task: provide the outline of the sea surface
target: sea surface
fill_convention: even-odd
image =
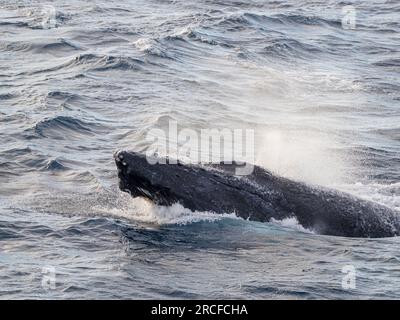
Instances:
[[[280,175],[301,181],[333,188],[400,210],[400,2],[396,0],[345,1],[299,0],[203,0],[11,1],[0,1],[0,299],[216,299],[225,298],[272,299],[400,299],[400,238],[358,239],[322,236],[303,229],[294,221],[258,223],[241,220],[230,214],[194,213],[178,205],[169,208],[157,207],[141,199],[133,199],[119,191],[113,153],[120,148],[144,152],[149,145],[146,134],[153,129],[166,129],[171,121],[176,121],[180,128],[255,129],[256,163]]]

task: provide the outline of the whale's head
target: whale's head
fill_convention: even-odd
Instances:
[[[118,170],[119,186],[121,190],[130,193],[134,197],[142,197],[147,198],[159,205],[170,205],[177,201],[171,189],[179,183],[176,170],[180,165],[174,165],[174,170],[170,165],[165,163],[165,159],[153,157],[149,157],[143,154],[133,152],[119,151],[114,154],[115,161]]]
[[[130,193],[132,197],[144,197],[159,205],[169,206],[177,202],[190,209],[204,211],[211,210],[215,207],[210,201],[210,196],[219,191],[228,179],[227,176],[232,175],[236,172],[237,164],[219,164],[203,166],[195,165],[181,162],[175,159],[127,151],[119,151],[114,154],[116,165],[118,170],[119,186],[122,191]],[[219,203],[225,201],[227,207],[230,211],[229,196],[217,199]],[[234,193],[229,191],[230,196]]]

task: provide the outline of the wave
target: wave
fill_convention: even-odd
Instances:
[[[66,100],[73,100],[80,99],[81,96],[80,95],[67,92],[65,91],[55,90],[47,93],[46,98],[61,100],[65,101]]]
[[[100,133],[104,131],[103,126],[98,123],[85,121],[69,116],[57,116],[53,118],[49,118],[41,120],[34,125],[32,129],[27,129],[26,132],[33,131],[35,136],[39,138],[50,138],[63,140],[68,139],[76,139],[82,137],[82,135],[93,135],[96,133]]]
[[[309,57],[316,54],[324,52],[322,50],[312,45],[306,44],[294,39],[276,39],[268,42],[268,44],[262,51],[262,53],[270,56],[277,57],[286,57],[291,56],[295,58],[304,57]]]
[[[78,55],[61,64],[57,65],[53,67],[26,72],[21,74],[33,75],[37,74],[70,70],[77,69],[80,73],[84,72],[97,71],[101,71],[116,70],[123,71],[136,70],[134,71],[142,70],[142,66],[146,63],[141,60],[134,58],[121,56],[103,55],[88,53]]]
[[[21,148],[16,148],[5,150],[0,153],[0,168],[5,170],[0,172],[2,176],[18,176],[21,172],[21,174],[25,174],[26,172],[43,171],[64,171],[69,169],[64,162],[68,162],[63,159],[57,158],[58,159],[53,159],[39,151],[35,149],[28,147],[23,147]],[[12,158],[12,161],[8,160]]]
[[[84,132],[91,132],[91,130],[87,124],[80,120],[70,117],[62,116],[58,116],[50,119],[42,120],[35,125],[35,132],[41,136],[45,136],[45,131],[53,128],[62,131],[66,129],[75,131]]]
[[[71,52],[85,49],[79,45],[74,43],[71,41],[61,38],[54,42],[37,45],[35,46],[34,51],[41,54],[43,53],[47,53],[51,51],[55,51],[60,52],[58,51],[67,52]]]
[[[391,59],[387,59],[381,60],[377,62],[373,63],[373,65],[381,67],[389,68],[393,68],[394,69],[399,70],[400,66],[400,58],[389,58]]]
[[[328,19],[316,16],[300,15],[280,14],[270,15],[270,16],[248,12],[244,12],[246,13],[235,14],[224,17],[216,24],[220,26],[227,27],[229,31],[235,30],[237,31],[246,27],[252,27],[262,29],[265,27],[276,25],[282,25],[286,24],[295,25],[318,26],[331,26],[337,28],[342,28],[341,20]]]
[[[174,59],[174,58],[171,53],[168,52],[168,49],[164,48],[162,44],[159,40],[148,38],[140,38],[134,42],[135,47],[140,51],[150,55],[162,58]]]
[[[9,222],[1,221],[0,226],[0,241],[13,240],[19,239],[24,237],[23,233],[20,232],[21,227],[18,225],[14,223]]]
[[[14,22],[8,21],[0,21],[0,26],[5,26],[22,27],[29,27],[29,24],[25,22],[19,21]]]
[[[64,171],[68,169],[70,169],[63,165],[61,161],[58,159],[52,159],[47,162],[45,167],[45,171]]]
[[[100,55],[88,53],[86,54],[81,54],[68,61],[68,62],[61,66],[61,68],[69,68],[77,66],[88,66],[87,71],[104,71],[113,69],[124,70],[139,70],[144,63],[144,62],[138,59],[133,58],[129,57],[106,55]]]
[[[236,48],[242,52],[244,48],[259,47],[255,50],[260,54],[280,58],[294,57],[315,58],[315,54],[323,53],[322,49],[314,45],[307,43],[299,38],[289,37],[283,32],[282,28],[295,28],[294,24],[308,26],[316,26],[341,28],[341,21],[325,19],[319,17],[296,15],[288,15],[278,14],[269,16],[255,13],[244,12],[217,17],[213,16],[201,19],[197,24],[189,25],[179,32],[163,38],[163,41],[180,40],[191,42],[197,42],[211,46],[219,46],[226,49]],[[155,50],[159,53],[160,48],[156,47]],[[263,46],[263,50],[258,49]]]
[[[51,42],[39,42],[17,41],[0,41],[0,51],[23,52],[30,52],[40,54],[44,54],[49,53],[58,54],[62,53],[65,54],[70,54],[75,51],[83,50],[83,48],[77,44],[75,44],[71,41],[63,38],[60,38],[55,41]]]
[[[145,63],[141,60],[129,57],[117,56],[104,55],[99,57],[95,55],[93,65],[90,69],[90,71],[97,71],[118,70],[122,71],[129,70],[141,70],[141,66]],[[89,54],[88,59],[79,57],[72,63],[73,65],[76,63],[78,64],[83,63],[87,63],[83,61],[93,60]]]
[[[234,47],[234,44],[230,43],[229,44],[223,36],[213,35],[212,36],[206,32],[198,31],[192,29],[188,29],[181,35],[185,35],[189,40],[194,41],[213,46],[218,46],[216,45],[226,48],[230,48]]]
[[[342,25],[341,20],[337,19],[329,19],[316,16],[302,15],[287,15],[279,14],[274,16],[274,18],[279,20],[283,22],[283,23],[287,23],[299,25],[314,26],[329,26],[337,28],[342,28]]]
[[[8,93],[4,94],[0,94],[0,100],[9,100],[14,98],[15,96],[15,95]]]
[[[10,41],[1,41],[0,44],[0,51],[6,52],[9,51],[17,52],[19,51],[26,52],[30,50],[32,46],[32,44],[28,42],[20,41],[16,42]]]

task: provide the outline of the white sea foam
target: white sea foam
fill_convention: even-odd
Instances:
[[[116,205],[95,205],[92,209],[98,213],[106,215],[135,221],[143,223],[162,225],[169,224],[175,224],[184,225],[201,221],[216,221],[225,218],[238,218],[233,214],[216,214],[212,212],[205,212],[193,211],[182,206],[181,204],[177,203],[170,206],[159,206],[144,198],[133,198],[129,195],[120,193]]]
[[[168,58],[169,56],[166,50],[163,49],[161,43],[158,41],[154,39],[146,38],[141,38],[139,39],[133,43],[138,50],[142,52],[146,53],[160,57]]]
[[[169,225],[174,224],[181,225],[185,225],[202,221],[214,222],[224,218],[237,219],[243,219],[238,217],[233,213],[218,214],[211,212],[207,212],[193,211],[184,207],[178,203],[168,206],[160,206],[144,198],[131,198],[130,195],[120,193],[117,206],[111,206],[95,205],[92,209],[98,213],[117,218],[121,218],[147,224],[164,225]],[[298,221],[295,217],[279,220],[271,219],[271,224],[301,232],[308,233],[315,233],[311,230],[307,229],[300,225]]]
[[[135,47],[139,50],[142,51],[147,51],[152,49],[156,43],[155,40],[154,40],[147,38],[141,38],[134,42]]]
[[[371,183],[367,183],[357,182],[353,184],[346,184],[334,186],[339,189],[352,194],[361,198],[379,203],[400,211],[400,182],[389,184]]]
[[[167,207],[165,206],[159,206],[148,200],[143,198],[133,198],[128,194],[119,193],[118,204],[112,207],[96,206],[93,209],[98,212],[103,212],[109,216],[131,220],[142,223],[150,224],[163,225],[173,224],[184,225],[202,221],[206,221],[211,222],[220,220],[224,218],[237,219],[243,219],[238,217],[233,213],[218,214],[211,212],[207,212],[193,211],[182,206],[181,204],[177,203]],[[298,220],[294,217],[281,220],[272,219],[270,223],[279,226],[306,233],[313,233],[313,231],[305,228],[299,224]]]
[[[277,220],[272,218],[270,222],[271,223],[275,225],[282,226],[282,227],[292,229],[296,231],[313,234],[314,233],[312,230],[304,228],[298,221],[296,218],[297,217],[289,217],[291,218],[286,218],[282,220]]]

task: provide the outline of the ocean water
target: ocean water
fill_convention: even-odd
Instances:
[[[290,299],[400,299],[400,238],[358,239],[322,236],[303,229],[293,220],[262,224],[239,219],[230,214],[193,213],[179,205],[164,209],[120,192],[112,155],[117,149],[147,150],[146,134],[152,129],[165,129],[170,120],[176,121],[181,128],[254,128],[256,137],[256,163],[278,174],[302,181],[343,190],[400,210],[400,3],[396,0],[345,1],[265,0],[184,0],[58,1],[0,1],[0,299],[189,299],[207,298]]]

